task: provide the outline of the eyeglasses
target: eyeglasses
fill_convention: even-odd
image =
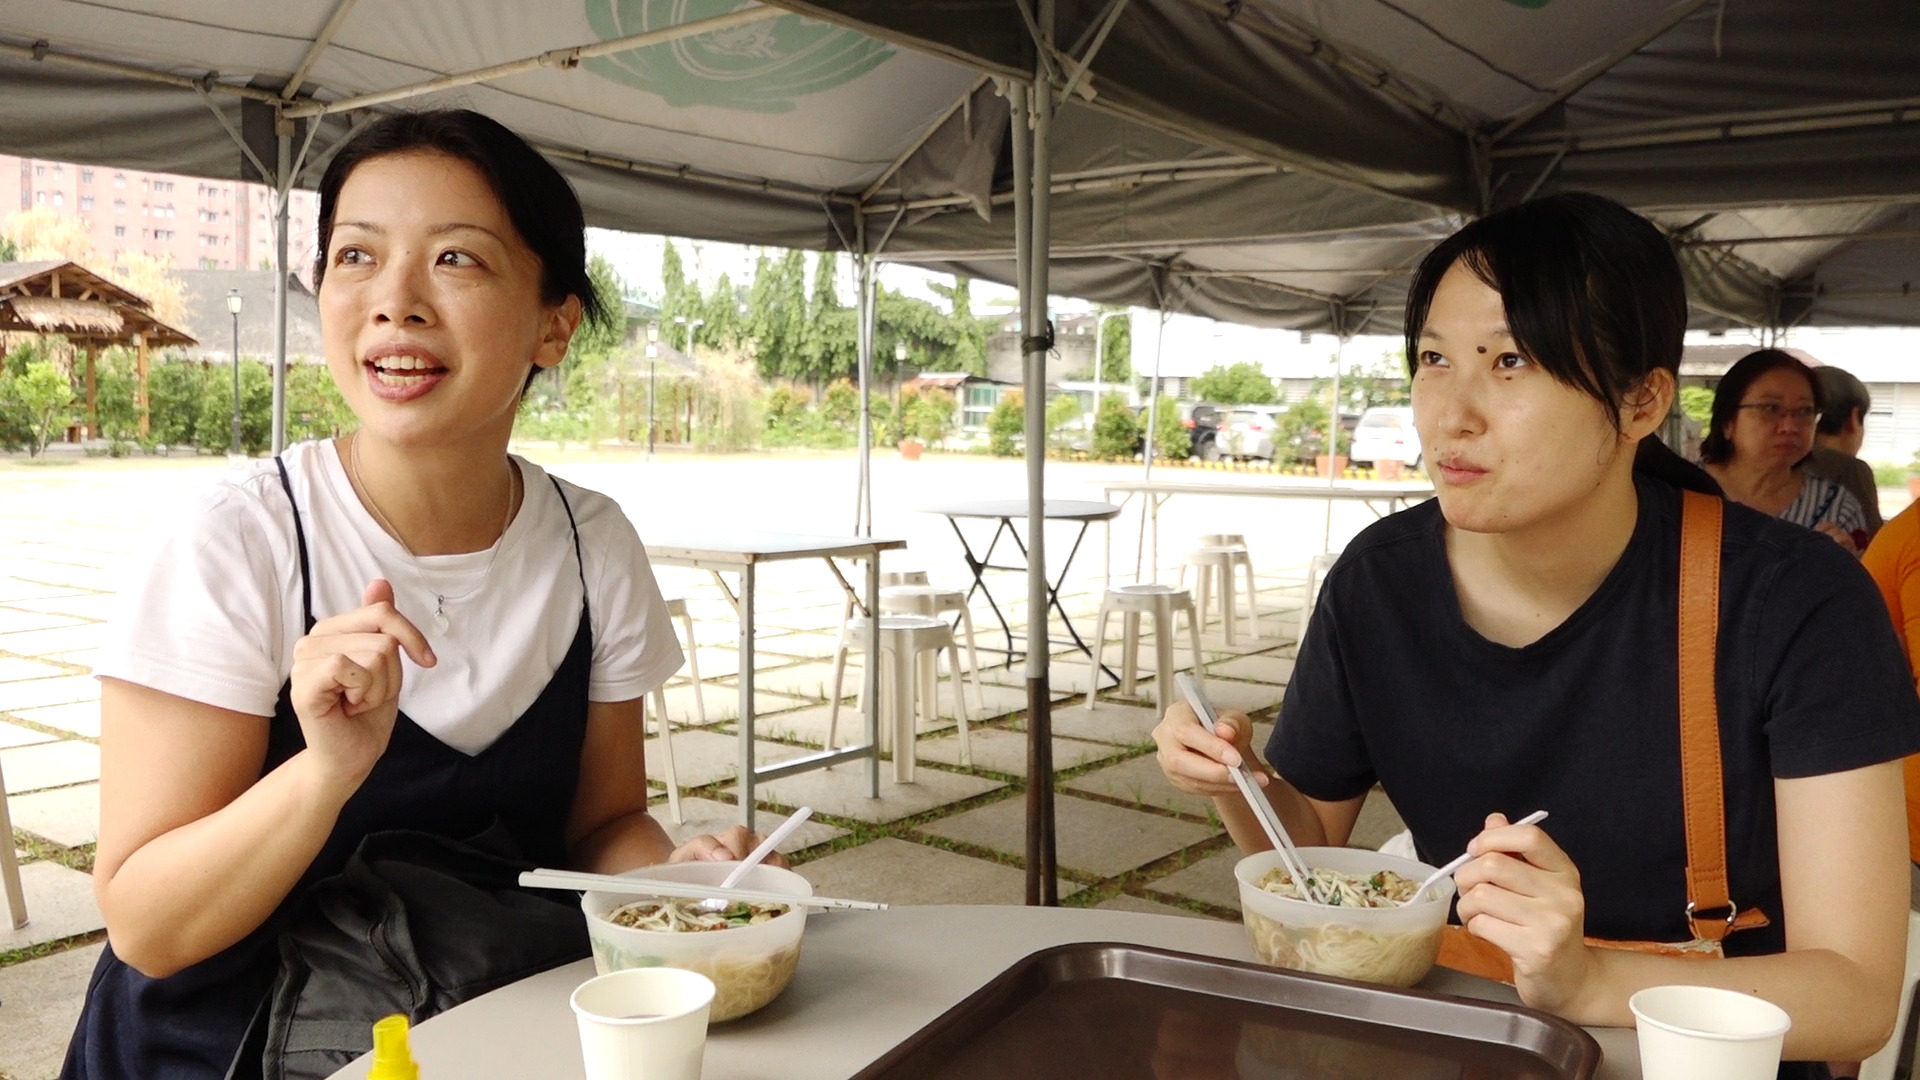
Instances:
[[[1790,408],[1771,402],[1738,405],[1738,410],[1750,410],[1756,412],[1769,424],[1776,424],[1783,419],[1788,419],[1797,425],[1811,424],[1818,414],[1818,410],[1810,405],[1803,405]]]

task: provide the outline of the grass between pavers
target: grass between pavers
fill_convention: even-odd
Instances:
[[[104,941],[108,935],[104,928],[52,941],[0,952],[0,968],[43,958]]]
[[[41,861],[53,862],[68,868],[88,874],[93,872],[97,845],[92,843],[70,848],[49,841],[17,828],[13,832],[13,841],[16,849],[26,851],[28,862]]]
[[[48,656],[36,656],[0,649],[0,659],[12,659],[25,660],[62,669],[58,674],[83,676],[91,674],[92,670],[90,666],[71,663]]]
[[[95,744],[99,744],[99,738],[74,732],[20,717],[13,713],[0,712],[0,721],[14,726],[44,734],[63,741],[77,741]]]

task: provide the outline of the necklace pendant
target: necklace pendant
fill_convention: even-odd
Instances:
[[[441,633],[447,632],[450,626],[450,621],[445,610],[445,598],[436,596],[436,607],[432,620],[432,624],[436,632]]]

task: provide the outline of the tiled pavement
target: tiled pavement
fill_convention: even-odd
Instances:
[[[208,459],[27,468],[0,457],[0,768],[24,871],[31,923],[0,936],[0,1080],[37,1080],[54,1075],[103,934],[89,879],[98,820],[98,692],[89,668],[122,566],[222,464]],[[1024,668],[1016,664],[985,669],[986,711],[970,724],[972,766],[962,767],[950,693],[942,686],[942,721],[921,729],[916,783],[898,786],[884,764],[880,800],[867,797],[864,764],[804,774],[761,786],[761,828],[771,828],[785,809],[812,804],[817,814],[788,844],[797,867],[823,891],[900,903],[1019,903],[1025,890],[1022,863],[1026,757]],[[1131,700],[1104,693],[1093,713],[1085,709],[1086,657],[1069,649],[1052,664],[1058,843],[1063,903],[1201,917],[1236,918],[1230,844],[1205,801],[1179,794],[1162,778],[1152,760],[1153,682],[1145,679]],[[756,697],[758,760],[773,762],[824,745],[840,593],[824,576],[782,567],[762,578]],[[687,597],[694,612],[707,717],[701,722],[684,671],[666,691],[686,821],[676,833],[707,831],[737,819],[737,656],[732,611],[705,574],[662,568],[663,590]],[[1226,646],[1216,617],[1203,633],[1209,691],[1217,701],[1270,721],[1291,671],[1302,565],[1320,543],[1318,511],[1307,541],[1261,553],[1262,637]],[[1084,631],[1099,597],[1099,557],[1083,555],[1062,597]],[[622,491],[591,466],[556,471],[616,495],[648,535],[644,506],[659,493]],[[1379,844],[1398,824],[1382,799],[1365,814],[1356,842]],[[851,699],[860,684],[857,653],[847,673],[839,737],[846,742],[861,729]],[[922,528],[911,541],[922,565],[959,562]],[[980,604],[974,613],[983,646],[997,642],[998,625]],[[647,762],[667,818],[656,740],[650,740]],[[726,474],[734,484],[752,483],[742,463]],[[877,505],[890,478],[877,464]],[[1025,605],[1002,605],[1017,626]],[[1163,561],[1178,559],[1178,545],[1163,544]],[[1242,531],[1255,532],[1260,520],[1251,510]]]

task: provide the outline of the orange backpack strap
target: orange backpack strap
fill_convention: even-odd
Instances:
[[[1694,491],[1683,491],[1679,609],[1679,684],[1683,796],[1686,822],[1688,918],[1697,942],[1718,943],[1735,930],[1767,925],[1769,920],[1758,908],[1740,912],[1729,894],[1723,769],[1716,693],[1718,624],[1724,500]]]
[[[1719,497],[1683,490],[1680,562],[1678,664],[1681,765],[1687,851],[1687,916],[1695,938],[1693,942],[1671,943],[1610,941],[1586,938],[1592,946],[1706,959],[1720,955],[1719,944],[1730,932],[1768,925],[1768,917],[1758,909],[1738,910],[1730,895],[1727,870],[1724,789],[1716,685],[1720,576],[1724,503]],[[1449,968],[1509,983],[1514,979],[1510,961],[1503,951],[1453,925],[1444,930],[1438,963]]]

